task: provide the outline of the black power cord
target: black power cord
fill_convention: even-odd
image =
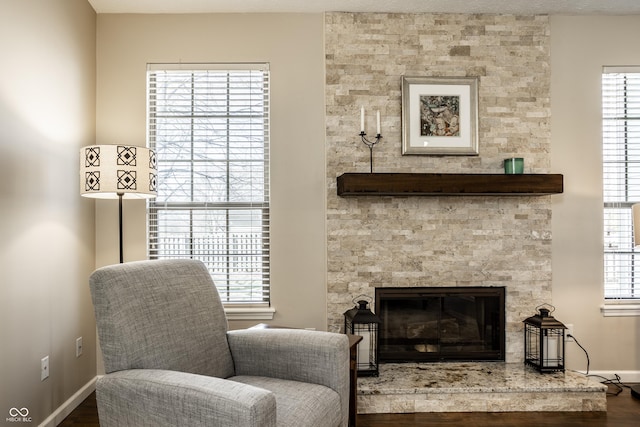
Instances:
[[[568,339],[569,338],[573,338],[574,342],[582,349],[586,356],[587,362],[587,368],[586,373],[585,375],[589,376],[590,362],[590,360],[588,352],[586,350],[578,341],[573,335],[569,334],[567,334]]]
[[[595,377],[603,379],[602,384],[607,385],[611,385],[616,387],[616,391],[612,393],[606,392],[609,394],[616,396],[622,392],[624,388],[630,388],[632,397],[640,399],[640,385],[633,386],[629,386],[621,382],[621,379],[618,374],[615,374],[615,379],[610,379],[603,377],[599,375],[589,375],[590,361],[588,352],[586,350],[578,341],[573,335],[567,334],[567,338],[573,338],[574,342],[583,350],[586,356],[587,360],[587,364],[586,377]]]

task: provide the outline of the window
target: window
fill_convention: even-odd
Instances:
[[[147,73],[148,107],[148,135],[150,148],[156,149],[158,172],[158,197],[148,205],[149,255],[151,259],[190,258],[202,260],[208,267],[224,304],[242,303],[261,306],[269,304],[269,73],[268,64],[149,64]]]
[[[640,201],[640,67],[605,67],[603,71],[602,86],[603,121],[603,180],[604,214],[604,256],[605,300],[621,300],[640,299],[640,249],[634,248],[631,206]]]

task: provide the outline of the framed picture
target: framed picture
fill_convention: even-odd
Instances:
[[[478,77],[412,77],[402,76],[402,155],[467,155],[471,156],[479,154],[478,139]]]

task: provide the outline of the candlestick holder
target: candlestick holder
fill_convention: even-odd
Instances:
[[[382,138],[381,134],[379,133],[375,136],[375,140],[373,141],[370,140],[366,138],[366,133],[362,130],[359,135],[361,138],[363,143],[369,148],[370,152],[370,173],[373,173],[373,148]]]

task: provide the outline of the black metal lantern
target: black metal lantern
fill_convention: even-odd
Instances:
[[[525,364],[533,367],[542,373],[549,372],[565,371],[565,353],[564,342],[566,326],[549,314],[555,309],[551,310],[538,306],[539,313],[523,321],[525,327],[524,332],[525,360]]]
[[[362,336],[362,340],[358,345],[358,349],[357,372],[358,376],[379,376],[378,355],[378,328],[381,321],[371,310],[367,308],[368,301],[364,300],[358,300],[356,306],[344,313],[345,321],[345,333]]]

